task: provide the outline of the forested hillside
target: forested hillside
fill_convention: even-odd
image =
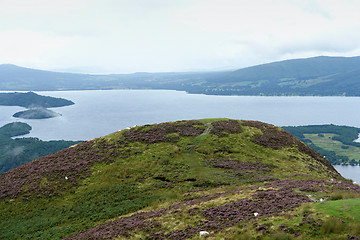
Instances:
[[[30,132],[31,128],[28,124],[19,122],[15,122],[4,125],[0,129],[0,175],[7,171],[38,158],[58,151],[62,149],[66,148],[79,142],[77,141],[43,141],[36,138],[17,138],[13,139],[12,137],[24,135]]]
[[[360,96],[360,57],[328,57],[323,56],[310,58],[288,60],[264,64],[231,71],[213,72],[191,72],[149,73],[119,74],[102,75],[59,73],[18,67],[13,65],[0,65],[0,90],[79,90],[102,89],[165,89],[186,91],[190,93],[198,93],[216,95],[275,95],[280,96],[285,95],[353,96]]]

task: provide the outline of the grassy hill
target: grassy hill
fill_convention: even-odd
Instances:
[[[78,90],[101,89],[165,89],[186,91],[190,93],[199,93],[217,95],[287,95],[360,96],[360,57],[331,57],[321,56],[312,58],[294,59],[258,65],[233,71],[213,72],[192,72],[148,73],[120,74],[101,75],[81,74],[61,73],[24,68],[12,65],[0,65],[0,90]]]
[[[360,204],[360,187],[341,177],[327,160],[294,137],[280,128],[262,122],[222,119],[205,119],[138,126],[82,143],[30,162],[0,175],[0,239],[199,239],[199,231],[206,231],[210,233],[209,239],[346,239],[359,236]]]

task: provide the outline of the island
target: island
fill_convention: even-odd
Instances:
[[[0,105],[7,106],[18,106],[28,108],[47,108],[60,107],[72,105],[75,103],[71,101],[66,99],[47,96],[42,96],[37,94],[33,92],[25,92],[27,93],[19,92],[15,92],[11,93],[0,93]]]
[[[18,112],[14,114],[13,113],[13,117],[27,119],[44,119],[56,117],[61,116],[62,115],[51,110],[43,108],[33,108],[35,109],[31,109],[23,111]]]
[[[19,92],[14,92],[12,93],[0,93],[0,105],[7,106],[18,106],[27,108],[28,110],[18,112],[13,115],[13,117],[27,119],[43,119],[57,117],[62,115],[51,110],[47,109],[48,108],[60,107],[72,105],[75,103],[66,99],[47,96],[42,96],[37,94],[33,92],[25,92],[27,93]]]

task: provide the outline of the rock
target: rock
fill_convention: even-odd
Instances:
[[[209,232],[205,231],[200,231],[199,233],[200,237],[208,237],[210,235]]]

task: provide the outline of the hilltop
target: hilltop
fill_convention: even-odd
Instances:
[[[334,239],[356,239],[360,232],[358,225],[360,214],[360,186],[344,179],[324,157],[281,128],[261,122],[224,119],[205,119],[173,122],[133,127],[99,138],[84,142],[25,164],[0,175],[0,239],[128,239],[199,239],[199,231],[208,231],[211,239]]]
[[[79,74],[52,72],[19,67],[14,65],[0,65],[0,90],[81,90],[104,89],[161,89],[185,91],[189,93],[199,93],[213,95],[274,95],[281,96],[285,95],[330,96],[359,96],[360,88],[359,76],[360,72],[360,57],[334,57],[321,56],[309,58],[292,59],[253,66],[232,71],[208,72],[180,72],[158,73],[113,74],[105,75]]]

